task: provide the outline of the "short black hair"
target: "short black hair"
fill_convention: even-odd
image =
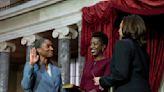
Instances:
[[[46,39],[47,38],[39,37],[41,36],[36,36],[36,39],[34,43],[33,47],[37,48],[41,48],[42,45]]]
[[[102,32],[93,32],[92,35],[92,37],[97,37],[101,40],[102,44],[106,45],[107,47],[108,43],[108,36]]]

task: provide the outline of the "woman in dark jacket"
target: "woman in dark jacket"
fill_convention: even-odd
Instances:
[[[131,15],[123,18],[122,22],[121,20],[119,31],[120,39],[116,44],[114,48],[114,50],[111,62],[111,76],[103,77],[94,77],[95,85],[99,85],[105,88],[108,87],[114,86],[115,90],[115,92],[150,92],[149,85],[148,86],[149,72],[149,60],[148,55],[144,47],[144,46],[146,42],[145,38],[146,34],[146,29],[145,24],[143,20],[140,16],[136,15]]]

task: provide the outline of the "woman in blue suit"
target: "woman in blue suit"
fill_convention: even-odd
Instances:
[[[42,38],[40,38],[36,40],[34,44],[34,49],[33,47],[30,51],[30,61],[25,63],[23,78],[21,82],[22,87],[25,91],[26,92],[64,92],[64,89],[62,89],[62,85],[61,74],[60,70],[56,66],[51,63],[50,59],[53,55],[53,51],[52,42],[48,39]]]
[[[115,90],[115,92],[150,92],[149,85],[148,86],[149,72],[149,59],[145,49],[144,46],[146,42],[145,38],[146,34],[146,28],[143,20],[140,16],[136,15],[131,15],[123,18],[122,22],[121,22],[119,30],[120,40],[116,43],[111,61],[111,76],[103,77],[94,77],[95,85],[99,85],[99,84],[103,87],[107,87],[114,86]]]

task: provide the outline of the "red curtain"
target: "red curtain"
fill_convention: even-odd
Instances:
[[[164,13],[164,0],[110,0],[108,1],[112,2],[110,6],[112,5],[112,7],[116,8],[122,11],[135,14],[149,15],[153,15],[162,14]]]
[[[91,61],[92,59],[92,57],[90,53],[90,49],[89,46],[91,37],[91,33],[97,31],[102,31],[108,35],[109,40],[107,49],[105,53],[105,55],[107,58],[111,58],[112,54],[112,50],[113,46],[118,38],[117,28],[114,25],[116,21],[119,17],[120,12],[124,12],[132,14],[137,14],[149,16],[156,15],[164,14],[164,0],[107,0],[109,1],[104,1],[96,4],[96,5],[88,7],[84,7],[82,10],[83,15],[82,16],[82,26],[81,45],[81,55],[84,56],[85,56],[86,61]],[[164,44],[163,40],[164,38],[164,34],[154,33],[152,35],[151,31],[149,34],[148,41],[148,49],[147,49],[150,56],[150,76],[149,81],[150,79],[150,84],[152,92],[158,92],[158,90],[162,76],[164,64],[164,58],[163,60],[164,54]]]
[[[117,15],[115,11],[114,10],[114,9],[108,7],[108,2],[101,2],[99,3],[94,6],[88,7],[84,7],[82,10],[83,14],[82,19],[82,30],[81,39],[82,37],[81,42],[81,55],[85,56],[86,61],[92,61],[92,57],[90,53],[90,49],[89,44],[90,46],[91,33],[94,32],[98,31],[102,31],[107,34],[108,38],[109,38],[108,45],[107,49],[106,49],[105,53],[104,53],[107,58],[110,58],[112,54],[113,40],[114,42],[116,38],[113,31],[111,30],[113,30],[113,26],[114,20],[115,20]],[[108,8],[110,9],[107,9]]]
[[[147,50],[149,54],[150,58],[150,68],[149,79],[150,85],[152,92],[158,92],[158,90],[160,86],[161,81],[164,68],[164,32],[150,32],[148,41],[147,46]]]

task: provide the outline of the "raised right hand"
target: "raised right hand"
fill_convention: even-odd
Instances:
[[[32,65],[34,65],[39,59],[39,55],[37,55],[37,52],[35,48],[31,48],[33,49],[30,49],[30,62],[28,62]]]

